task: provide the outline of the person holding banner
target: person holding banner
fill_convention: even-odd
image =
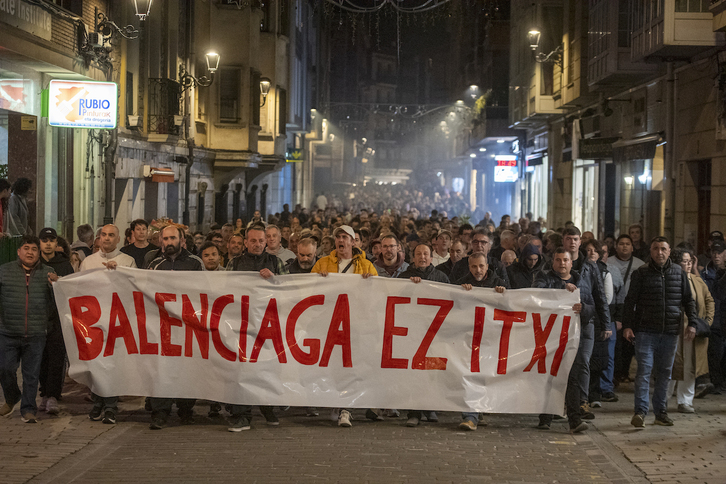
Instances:
[[[205,271],[204,264],[201,259],[190,253],[187,249],[180,247],[185,235],[183,229],[175,225],[168,225],[161,230],[160,237],[164,251],[162,256],[156,258],[149,265],[149,270],[186,271]],[[193,408],[196,402],[194,399],[150,398],[149,402],[152,410],[150,430],[159,430],[164,428],[172,409],[172,403],[176,402],[180,419],[183,424],[193,424]]]
[[[534,288],[564,289],[573,292],[579,287],[581,291],[581,303],[573,305],[573,311],[581,316],[581,336],[577,354],[569,375],[565,398],[568,419],[571,432],[578,433],[587,430],[588,426],[582,419],[580,404],[581,400],[581,391],[579,381],[582,370],[589,362],[593,339],[582,337],[584,333],[593,331],[592,325],[586,323],[594,312],[594,303],[582,298],[582,278],[579,273],[572,271],[572,260],[570,252],[564,247],[559,247],[554,251],[551,270],[540,272],[537,276],[533,285]],[[552,414],[540,414],[538,428],[542,430],[549,430],[553,418]]]
[[[137,268],[133,257],[123,253],[118,249],[118,245],[121,241],[118,227],[112,224],[104,225],[100,230],[100,250],[85,258],[82,262],[79,270],[81,271],[99,268],[105,268],[113,271],[117,266]],[[94,403],[94,406],[89,414],[89,418],[94,421],[102,420],[104,424],[115,424],[118,410],[118,396],[106,397],[102,397],[92,393],[91,397]]]
[[[299,242],[297,249],[297,254],[296,258],[289,262],[287,266],[288,272],[292,274],[310,273],[317,260],[317,245],[316,240],[310,237],[306,237]]]
[[[405,271],[398,276],[398,278],[405,279],[409,279],[415,283],[419,283],[423,280],[448,284],[450,282],[447,276],[442,272],[434,268],[431,246],[425,244],[420,244],[414,249],[413,256],[413,264]],[[438,417],[434,411],[409,410],[406,425],[408,427],[417,427],[424,415],[429,422],[438,422]]]
[[[5,402],[0,409],[0,416],[9,416],[20,401],[21,420],[26,423],[36,423],[36,400],[41,362],[46,340],[46,334],[49,320],[54,303],[51,284],[59,278],[52,268],[40,263],[40,240],[36,237],[27,235],[22,237],[17,254],[19,259],[0,266],[0,383],[3,391]],[[17,382],[17,369],[20,364],[22,371],[23,388],[21,392]]]
[[[227,266],[227,271],[239,271],[258,272],[262,278],[269,279],[277,275],[284,275],[288,273],[283,261],[278,257],[265,251],[267,240],[264,225],[250,225],[246,232],[245,245],[247,251],[231,260]],[[232,422],[228,428],[229,432],[239,432],[249,430],[252,417],[252,406],[232,404],[227,406],[231,414]],[[279,420],[275,414],[272,406],[260,406],[260,410],[269,425],[279,425]]]
[[[655,377],[654,391],[652,401],[656,425],[673,426],[673,420],[667,415],[667,391],[677,348],[683,311],[688,321],[684,341],[689,342],[695,339],[697,312],[688,277],[679,265],[670,260],[670,246],[666,237],[656,237],[651,241],[649,262],[633,272],[630,288],[624,303],[623,337],[634,343],[637,368],[634,389],[634,414],[630,423],[636,428],[643,428],[649,407],[649,393],[651,374]]]
[[[374,266],[365,256],[364,251],[354,247],[355,233],[351,226],[346,225],[342,225],[335,229],[333,233],[335,240],[335,248],[329,255],[318,260],[314,266],[311,272],[320,274],[324,277],[331,273],[359,274],[365,279],[378,274]],[[338,426],[348,428],[352,426],[350,409],[340,409],[338,416]]]
[[[502,279],[509,285],[509,281],[506,269],[500,261],[490,256],[489,253],[491,246],[491,234],[482,228],[472,234],[470,243],[471,253],[481,252],[487,256],[487,265]],[[469,266],[468,257],[464,257],[458,262],[454,266],[449,276],[450,280],[457,281],[466,276],[469,272]]]
[[[469,265],[469,273],[454,283],[460,285],[469,292],[473,287],[486,288],[492,288],[498,293],[504,293],[507,288],[509,288],[509,283],[500,277],[494,270],[489,267],[487,254],[481,252],[475,252],[467,258]],[[479,413],[475,412],[463,412],[462,417],[463,421],[458,425],[461,430],[476,431],[479,421]]]

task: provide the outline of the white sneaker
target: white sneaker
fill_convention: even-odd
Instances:
[[[345,410],[341,410],[341,411],[338,418],[338,426],[343,427],[352,427],[351,421],[351,415],[349,411]]]
[[[42,397],[41,403],[38,406],[38,411],[46,411],[47,407],[48,399],[48,397]]]
[[[57,401],[57,399],[53,397],[49,397],[47,402],[46,409],[47,414],[56,415],[59,413],[59,409]]]

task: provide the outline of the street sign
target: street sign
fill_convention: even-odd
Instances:
[[[48,117],[50,126],[63,127],[100,129],[112,129],[116,127],[117,117],[117,87],[116,83],[102,82],[76,81],[51,80],[49,88]]]
[[[303,162],[304,160],[304,150],[302,149],[289,149],[286,155],[286,161],[289,162]]]

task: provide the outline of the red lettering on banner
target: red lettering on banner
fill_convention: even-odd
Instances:
[[[541,315],[538,313],[533,313],[532,315],[534,323],[533,325],[535,341],[536,346],[531,360],[529,364],[525,369],[524,372],[529,372],[533,367],[536,362],[538,366],[538,373],[542,374],[546,373],[546,358],[547,354],[546,345],[557,317],[556,313],[549,316],[547,324],[544,331],[541,326]]]
[[[181,356],[182,352],[182,346],[171,343],[171,326],[182,327],[182,322],[177,318],[172,317],[164,307],[166,302],[176,302],[177,299],[175,294],[165,293],[156,293],[155,298],[156,303],[159,309],[160,319],[160,330],[161,356]]]
[[[393,336],[406,336],[408,333],[408,328],[395,326],[395,306],[401,304],[410,304],[411,298],[405,297],[394,297],[392,296],[387,298],[384,328],[383,345],[381,364],[381,368],[399,368],[406,369],[408,366],[408,359],[402,358],[392,358],[393,348]]]
[[[497,374],[506,374],[510,335],[512,327],[514,322],[525,322],[527,313],[526,312],[506,311],[495,308],[493,320],[503,321],[503,327],[500,341],[498,361],[497,370]]]
[[[551,375],[556,377],[568,342],[569,334],[570,316],[564,316],[563,321],[560,337],[559,347],[556,351],[552,364],[551,371]]]
[[[158,343],[148,343],[148,336],[146,326],[146,315],[144,301],[144,293],[135,290],[133,293],[139,336],[139,340],[140,354],[147,354],[158,355]]]
[[[272,340],[274,348],[280,363],[287,363],[285,350],[282,339],[282,333],[280,325],[276,298],[271,298],[269,302],[254,344],[250,360],[250,362],[257,362],[261,350],[266,340]]]
[[[325,295],[315,295],[306,298],[296,304],[291,311],[288,317],[286,327],[286,339],[288,347],[295,360],[304,365],[313,365],[317,363],[320,355],[320,339],[304,339],[302,344],[310,349],[307,353],[299,347],[295,337],[295,329],[297,321],[304,311],[315,305],[323,305],[325,301]]]
[[[101,314],[101,308],[97,299],[92,296],[80,296],[69,299],[69,304],[73,325],[74,332],[76,337],[80,360],[85,361],[91,360],[99,356],[103,348],[103,329],[91,327],[100,320]]]
[[[450,300],[446,300],[423,298],[417,298],[417,304],[422,305],[438,306],[440,307],[422,342],[412,360],[412,369],[425,370],[446,370],[447,359],[439,357],[427,357],[426,355],[431,344],[446,317],[453,307],[454,302]]]
[[[476,307],[475,309],[474,330],[472,340],[471,372],[480,372],[480,352],[481,342],[483,335],[483,331],[486,309],[485,307]]]
[[[234,302],[234,295],[224,295],[216,299],[213,304],[210,319],[210,330],[214,347],[218,354],[228,361],[236,361],[236,354],[225,346],[221,338],[219,331],[219,327],[222,313],[225,307]]]
[[[117,293],[113,293],[111,306],[108,336],[104,353],[104,357],[114,355],[115,342],[117,338],[123,338],[126,348],[128,354],[138,354],[138,350],[131,327],[129,319]]]
[[[247,362],[246,352],[247,338],[247,331],[249,323],[249,296],[241,296],[241,311],[240,334],[238,349],[239,351],[239,362]]]
[[[338,296],[329,328],[319,367],[327,367],[333,350],[336,345],[341,345],[343,368],[352,368],[351,344],[350,331],[350,314],[348,294],[342,294]]]
[[[200,298],[201,310],[199,311],[200,317],[197,317],[197,313],[187,295],[182,295],[182,320],[185,326],[185,334],[184,357],[193,357],[193,340],[195,336],[203,359],[208,359],[209,355],[209,332],[207,328],[208,302],[208,294],[200,294]]]

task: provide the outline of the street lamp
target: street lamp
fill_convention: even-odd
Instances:
[[[208,87],[213,83],[214,77],[214,73],[218,68],[220,57],[216,52],[209,52],[205,55],[208,70],[210,75],[210,77],[203,76],[198,78],[192,75],[187,72],[183,63],[179,65],[179,82],[182,86],[182,92],[187,89],[193,86],[194,88],[201,87]]]
[[[134,0],[135,14],[139,17],[140,21],[144,21],[150,12],[151,5],[153,0]]]
[[[541,36],[541,32],[536,29],[531,29],[528,33],[528,40],[530,47],[531,51],[536,51],[539,46]]]
[[[264,106],[271,87],[271,80],[268,78],[264,77],[260,79],[260,91],[263,97],[263,101],[261,105],[259,106]]]
[[[534,28],[529,31],[527,35],[530,48],[534,53],[535,61],[539,63],[555,63],[561,68],[563,68],[563,60],[562,56],[563,52],[562,44],[558,45],[553,51],[548,54],[543,53],[538,51],[541,38],[541,32],[537,29]]]

